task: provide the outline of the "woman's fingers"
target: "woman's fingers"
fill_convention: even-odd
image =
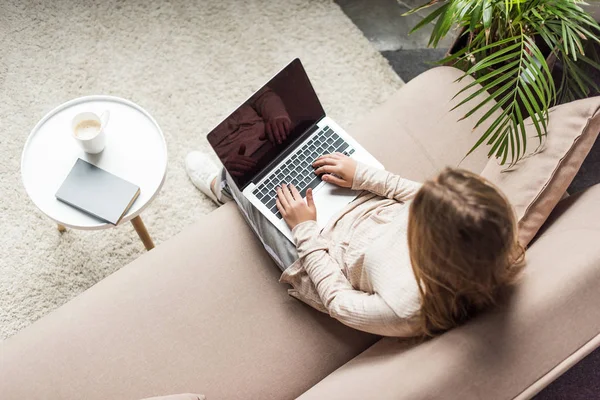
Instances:
[[[301,200],[302,198],[301,194],[299,192],[295,186],[294,185],[290,185],[290,190],[295,200]]]
[[[287,184],[282,184],[282,191],[288,204],[291,204],[294,200],[294,199]]]
[[[277,195],[278,197],[276,201],[278,200],[282,206],[284,210],[288,209],[289,207],[289,203],[281,187],[277,187],[276,189]]]
[[[287,216],[287,212],[285,207],[284,207],[278,197],[276,200],[276,204],[277,208],[283,217]]]
[[[329,157],[322,157],[317,159],[313,162],[312,166],[316,168],[327,165],[337,165],[337,161],[333,158]]]
[[[315,162],[318,161],[328,158],[332,158],[330,157],[331,155],[329,154],[325,154],[320,156],[315,159]]]
[[[344,187],[348,186],[347,182],[344,180],[332,175],[324,175],[322,178],[323,181],[342,187]]]
[[[306,193],[306,198],[308,207],[316,211],[316,207],[314,201],[313,193],[313,189],[311,188],[309,188]]]
[[[339,172],[339,168],[336,166],[329,165],[325,165],[325,166],[320,167],[315,170],[315,174],[318,175],[329,174]]]
[[[315,161],[330,158],[328,159],[337,160],[344,157],[345,157],[342,153],[336,152],[335,153],[325,154],[317,158]]]

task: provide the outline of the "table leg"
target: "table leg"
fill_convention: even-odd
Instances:
[[[153,249],[155,247],[153,242],[140,216],[139,215],[131,220],[131,222],[138,235],[142,241],[146,249],[149,250]]]
[[[61,224],[57,224],[58,231],[61,233],[65,232],[66,231],[66,227],[65,226]]]

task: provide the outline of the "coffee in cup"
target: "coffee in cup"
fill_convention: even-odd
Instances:
[[[105,134],[104,130],[109,118],[109,112],[105,111],[101,117],[91,112],[85,112],[77,114],[72,121],[72,126],[73,136],[84,151],[91,154],[96,154],[101,152],[105,146]]]
[[[89,120],[84,120],[78,123],[74,129],[74,133],[79,139],[88,140],[93,138],[99,133],[101,128],[101,124],[96,120],[88,119]]]

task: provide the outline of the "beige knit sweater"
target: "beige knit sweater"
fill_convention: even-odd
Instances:
[[[416,335],[415,316],[420,307],[418,287],[411,267],[407,242],[408,202],[420,188],[419,184],[388,172],[359,163],[354,178],[353,189],[364,191],[321,230],[314,220],[299,224],[292,231],[300,258],[282,274],[280,281],[292,285],[291,295],[351,327],[378,335],[403,337]]]

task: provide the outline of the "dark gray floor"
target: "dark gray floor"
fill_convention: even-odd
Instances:
[[[428,49],[427,45],[431,27],[408,36],[410,29],[428,13],[423,11],[416,15],[405,17],[401,15],[411,8],[423,4],[427,0],[336,0],[336,2],[361,30],[374,46],[386,57],[397,74],[406,82],[433,66],[433,62],[442,58],[454,39],[447,37],[438,49]],[[551,384],[535,397],[535,400],[600,399],[600,349],[592,353]],[[568,190],[572,194],[600,182],[600,138],[599,138],[581,168]],[[600,2],[594,11],[600,16]]]
[[[439,49],[432,49],[427,47],[433,25],[421,29],[409,35],[410,30],[426,16],[431,11],[423,10],[416,14],[405,16],[401,15],[424,2],[423,0],[405,0],[401,2],[397,0],[335,0],[339,5],[377,49],[386,57],[397,74],[406,82],[433,66],[434,62],[442,58],[454,39],[454,35],[446,38],[440,43]]]
[[[535,400],[591,400],[600,398],[600,351],[596,350],[574,366],[558,379],[548,386],[533,399]]]
[[[411,80],[423,72],[437,65],[436,62],[444,57],[448,49],[407,49],[409,50],[385,51],[381,52],[388,60],[400,77],[407,82]]]
[[[568,193],[572,194],[585,189],[596,184],[600,183],[600,135],[596,141],[590,152],[584,161],[581,167],[573,181],[569,187]],[[599,393],[599,399],[600,397],[600,391]]]

